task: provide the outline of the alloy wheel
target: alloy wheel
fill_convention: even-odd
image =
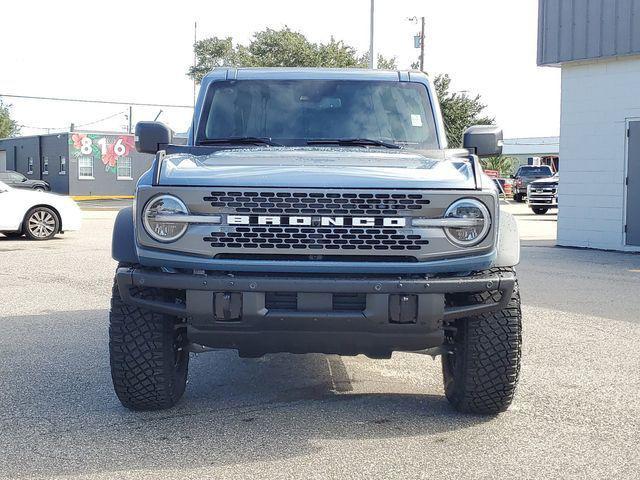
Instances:
[[[54,235],[56,228],[56,220],[51,212],[44,210],[37,210],[28,218],[28,228],[33,237],[40,239],[44,239]]]

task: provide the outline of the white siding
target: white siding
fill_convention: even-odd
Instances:
[[[560,162],[561,177],[559,190],[558,245],[625,250],[624,244],[624,181],[626,161],[626,120],[630,118],[640,118],[640,56],[634,56],[562,65],[562,88]]]

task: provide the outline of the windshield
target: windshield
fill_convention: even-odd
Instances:
[[[198,143],[219,139],[249,137],[269,139],[283,145],[306,145],[310,140],[363,139],[389,142],[404,146],[426,149],[438,149],[431,104],[425,86],[419,83],[378,81],[328,80],[291,80],[281,81],[239,80],[235,81],[216,82],[210,87],[205,101],[204,114],[198,134]]]
[[[521,167],[517,174],[519,176],[535,176],[546,175],[551,176],[552,174],[550,167],[546,166],[542,166],[538,167]]]

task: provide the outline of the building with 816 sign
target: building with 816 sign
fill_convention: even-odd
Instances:
[[[0,171],[6,170],[19,172],[29,179],[40,179],[49,183],[53,192],[75,196],[133,196],[137,179],[151,166],[153,155],[136,153],[133,134],[117,133],[83,132],[70,132],[54,134],[0,139]]]

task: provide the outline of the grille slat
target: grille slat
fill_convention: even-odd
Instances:
[[[335,249],[336,247],[343,248],[365,250],[377,249],[384,250],[391,246],[400,246],[404,249],[411,250],[417,250],[424,246],[429,244],[429,240],[425,239],[419,235],[404,234],[401,229],[364,229],[360,228],[322,229],[314,229],[295,227],[286,227],[286,234],[281,227],[231,227],[228,233],[212,232],[210,236],[204,237],[204,242],[210,242],[213,248],[224,243],[228,248],[232,245],[242,243],[244,248],[298,248],[302,247],[314,249],[321,248]]]
[[[203,197],[204,201],[226,213],[238,212],[251,214],[274,213],[300,214],[321,215],[401,215],[430,204],[430,200],[426,198],[421,194],[396,193],[390,194],[347,193],[301,192],[241,192],[237,191],[219,192],[213,191],[210,196]]]

